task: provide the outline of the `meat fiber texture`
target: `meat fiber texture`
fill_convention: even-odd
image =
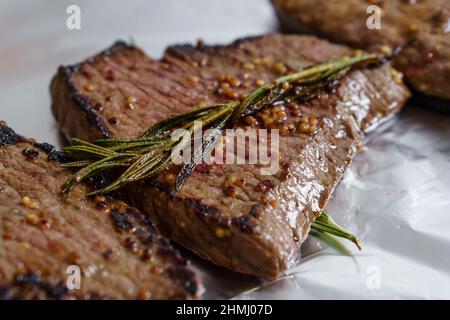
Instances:
[[[59,164],[64,160],[62,154],[49,145],[35,142],[17,135],[13,130],[0,121],[0,299],[188,299],[197,298],[201,295],[202,287],[196,275],[190,269],[187,262],[171,244],[157,232],[150,220],[136,209],[109,197],[86,198],[86,193],[92,186],[79,186],[67,195],[61,195],[61,187],[73,174]]]
[[[399,0],[381,1],[351,0],[347,1],[287,0],[272,0],[281,24],[286,31],[313,34],[341,43],[347,44],[357,48],[379,50],[384,52],[401,48],[400,54],[394,61],[394,66],[404,73],[406,82],[415,90],[420,93],[437,99],[427,98],[429,104],[445,106],[448,112],[450,92],[450,2],[446,0],[408,1]],[[366,24],[371,14],[367,14],[367,7],[372,4],[378,5],[381,10],[381,29],[369,29]]]
[[[293,127],[301,129],[304,122],[314,123],[314,131],[288,130],[281,135],[279,148],[280,170],[272,176],[262,175],[257,165],[199,165],[180,191],[175,191],[171,177],[173,168],[154,179],[131,184],[124,189],[136,206],[148,213],[163,233],[213,263],[242,273],[266,277],[275,277],[297,261],[300,246],[307,236],[312,222],[320,214],[331,194],[356,152],[364,134],[399,111],[409,96],[409,92],[399,80],[388,63],[383,66],[354,70],[341,79],[337,86],[308,103],[292,102],[279,107],[276,112],[284,112],[283,120],[272,123],[264,120],[270,109],[260,111],[254,116],[256,129]],[[355,54],[350,48],[308,36],[271,34],[264,36],[241,39],[229,45],[208,46],[200,43],[196,46],[180,45],[169,47],[161,60],[154,60],[136,47],[120,42],[103,52],[76,65],[60,67],[51,84],[52,110],[66,136],[92,140],[102,137],[136,137],[156,122],[203,104],[231,101],[248,94],[263,82],[268,82],[278,77],[324,61]],[[231,185],[234,191],[231,195],[226,192]],[[241,183],[230,185],[237,177]]]

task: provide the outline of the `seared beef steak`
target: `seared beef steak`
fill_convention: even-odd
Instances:
[[[48,144],[38,144],[16,135],[12,129],[0,122],[0,299],[145,299],[196,298],[200,292],[200,287],[197,277],[188,267],[185,261],[167,239],[161,237],[147,217],[120,201],[108,198],[86,199],[86,186],[77,187],[70,195],[62,196],[60,192],[61,185],[67,180],[71,173],[60,166],[61,155]],[[67,281],[76,286],[75,269],[66,269],[73,264],[81,268],[81,289],[68,290]]]
[[[281,23],[286,31],[315,34],[334,41],[349,44],[359,48],[368,49],[377,47],[386,50],[386,45],[392,48],[399,47],[404,47],[400,55],[395,61],[395,66],[404,72],[407,82],[416,90],[424,94],[443,99],[450,99],[450,2],[446,0],[409,1],[401,0],[378,1],[356,0],[341,1],[315,0],[272,0]],[[365,25],[368,18],[367,7],[372,4],[377,4],[382,8],[381,29],[370,29]]]
[[[280,142],[280,169],[275,176],[263,176],[256,165],[200,165],[178,193],[173,188],[173,172],[169,171],[150,181],[131,184],[125,188],[138,206],[149,213],[163,232],[200,255],[219,265],[244,273],[262,276],[274,276],[286,269],[295,260],[300,245],[307,235],[314,218],[318,216],[354,155],[364,133],[400,110],[409,94],[403,85],[394,79],[395,71],[388,65],[379,67],[353,71],[342,79],[337,87],[306,104],[290,103],[261,111],[245,122],[257,128],[279,128],[281,133]],[[273,80],[281,75],[331,59],[353,54],[349,48],[310,37],[275,34],[239,40],[228,46],[182,45],[168,48],[161,60],[152,60],[136,47],[121,43],[78,65],[60,68],[51,85],[52,107],[55,116],[66,136],[93,140],[100,137],[135,137],[156,122],[204,103],[225,102],[246,95],[264,82]]]

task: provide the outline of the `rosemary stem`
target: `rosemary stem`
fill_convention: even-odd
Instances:
[[[359,250],[363,249],[362,248],[356,236],[350,232],[344,229],[334,222],[334,221],[326,212],[322,212],[322,213],[314,222],[311,226],[311,229],[321,232],[337,236],[338,237],[344,238],[352,242],[356,245]]]
[[[224,129],[236,126],[241,118],[254,113],[263,108],[271,105],[281,99],[297,99],[305,101],[315,97],[325,89],[330,80],[336,80],[340,74],[356,65],[382,61],[375,55],[362,55],[358,57],[344,58],[327,62],[290,74],[278,78],[271,82],[264,85],[250,93],[244,101],[235,101],[224,103],[219,103],[197,108],[168,118],[153,125],[140,136],[134,139],[102,139],[94,143],[74,139],[74,145],[64,148],[66,155],[75,161],[66,165],[84,167],[68,183],[69,188],[64,187],[63,192],[67,192],[73,185],[98,173],[117,166],[126,168],[122,174],[108,187],[101,189],[97,193],[105,193],[121,187],[130,182],[151,177],[165,169],[171,164],[171,151],[181,150],[189,142],[184,139],[172,140],[172,131],[178,128],[183,128],[193,132],[196,121],[200,121],[204,129],[213,129],[203,140],[200,150],[194,150],[193,161],[183,166],[179,172],[176,181],[176,189],[179,190],[185,181],[193,171],[198,160],[203,158],[203,155],[215,145]],[[350,240],[356,242],[348,233],[337,228],[330,228],[331,221],[324,221],[320,216],[315,226],[316,230],[346,237]],[[293,91],[284,83],[293,84],[298,84]]]

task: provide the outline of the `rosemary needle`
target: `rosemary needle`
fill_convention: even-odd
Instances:
[[[355,235],[344,229],[335,223],[333,219],[324,211],[323,211],[319,217],[315,219],[311,226],[310,234],[322,240],[337,250],[345,254],[349,254],[349,252],[334,236],[346,239],[354,243],[359,250],[362,250],[361,244]]]
[[[235,127],[241,118],[254,113],[265,107],[269,107],[281,99],[289,98],[304,101],[317,97],[331,82],[337,81],[342,74],[354,66],[362,64],[376,64],[386,60],[373,54],[335,60],[320,64],[279,78],[255,90],[242,102],[232,102],[210,105],[185,112],[168,118],[153,125],[139,137],[132,139],[102,139],[92,143],[87,142],[77,139],[73,139],[73,144],[63,149],[66,157],[73,160],[63,166],[80,169],[62,187],[62,193],[68,192],[77,184],[95,175],[113,169],[121,168],[123,171],[119,177],[104,188],[92,191],[89,195],[107,193],[122,187],[128,183],[152,177],[166,169],[171,163],[171,155],[173,150],[182,150],[190,141],[182,138],[173,140],[171,134],[174,129],[183,128],[193,132],[196,120],[201,122],[203,129],[210,129],[208,135],[204,137],[201,147],[195,150],[191,156],[191,161],[181,167],[175,182],[175,186],[178,191],[206,153],[212,149],[222,134],[222,130]],[[345,238],[354,243],[360,250],[361,248],[356,236],[337,225],[324,211],[311,225],[310,234],[324,241],[341,252],[348,254],[348,250],[334,237]],[[295,90],[290,89],[295,86]]]
[[[171,133],[174,129],[183,128],[193,132],[195,121],[200,121],[204,129],[211,129],[209,135],[205,137],[201,147],[194,151],[191,157],[191,162],[182,166],[176,179],[175,187],[179,190],[206,153],[214,147],[221,135],[223,129],[235,127],[240,119],[271,105],[286,97],[306,101],[318,96],[330,82],[336,81],[340,75],[355,65],[378,63],[380,60],[377,55],[369,54],[355,57],[347,57],[316,65],[297,72],[283,76],[255,90],[242,102],[231,102],[211,105],[191,110],[181,114],[170,117],[153,125],[139,137],[132,139],[102,139],[92,143],[74,139],[72,145],[63,149],[67,158],[74,160],[64,166],[81,168],[63,187],[63,192],[68,192],[77,184],[91,177],[96,174],[105,172],[113,168],[120,168],[124,169],[121,175],[107,186],[89,193],[92,195],[106,193],[122,187],[128,183],[152,177],[164,170],[172,163],[171,158],[172,150],[180,150],[190,142],[185,139],[172,140]]]

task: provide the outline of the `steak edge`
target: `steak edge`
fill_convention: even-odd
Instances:
[[[392,76],[396,72],[387,64],[381,67],[353,71],[344,77],[337,86],[308,103],[288,103],[275,110],[286,116],[272,123],[264,120],[264,112],[273,112],[268,109],[255,114],[256,128],[284,128],[287,123],[302,129],[301,123],[315,124],[310,131],[290,130],[280,137],[280,169],[275,176],[263,176],[255,165],[199,165],[180,191],[176,193],[172,183],[173,173],[169,171],[149,181],[141,181],[125,187],[134,204],[149,214],[163,233],[215,264],[243,273],[273,278],[297,261],[300,245],[307,236],[311,224],[320,213],[353,157],[364,134],[399,111],[409,96],[408,90]],[[241,39],[229,45],[209,46],[200,43],[196,46],[184,45],[168,47],[161,60],[151,59],[139,49],[121,42],[94,57],[74,66],[60,67],[51,84],[52,110],[66,136],[92,140],[102,137],[135,137],[156,122],[201,104],[229,101],[247,94],[258,87],[262,81],[271,81],[281,75],[335,58],[353,54],[350,48],[307,36],[271,34],[264,36]],[[235,192],[230,196],[226,191],[231,186]],[[240,180],[239,184],[229,183],[236,179]]]
[[[446,0],[410,1],[401,0],[379,1],[355,0],[343,1],[289,0],[271,0],[282,26],[286,31],[313,34],[341,43],[364,49],[380,49],[386,45],[392,48],[403,47],[401,54],[394,61],[394,66],[404,73],[406,82],[420,93],[442,99],[437,101],[430,99],[430,104],[448,106],[450,94],[450,2]],[[381,29],[370,29],[366,26],[366,22],[371,14],[367,14],[367,9],[370,4],[378,4],[382,10],[381,23]]]
[[[61,153],[55,150],[51,145],[38,143],[18,135],[4,123],[0,122],[0,239],[0,299],[187,299],[200,297],[202,288],[198,279],[177,250],[157,232],[150,220],[136,209],[112,198],[100,197],[94,199],[85,197],[88,186],[80,186],[68,195],[61,195],[61,186],[71,176],[71,172],[61,167],[59,161],[64,160]],[[80,288],[68,288],[68,282],[76,286],[76,265],[80,268]]]

